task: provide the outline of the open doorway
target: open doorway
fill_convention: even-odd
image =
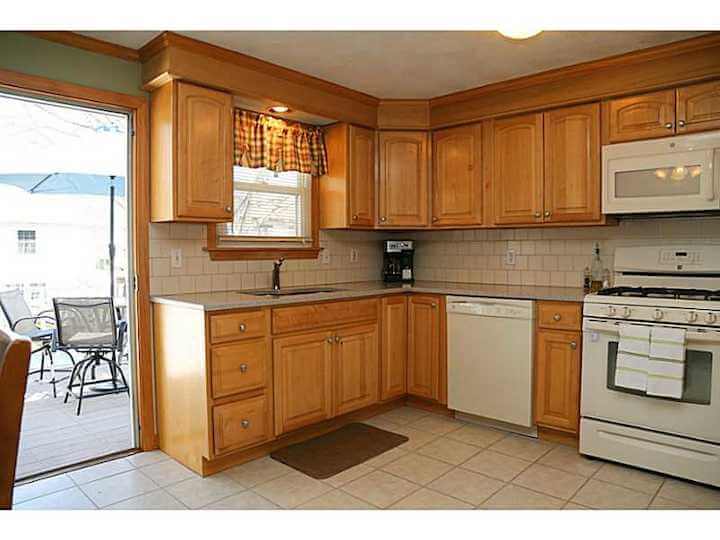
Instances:
[[[132,253],[131,236],[130,117],[125,113],[81,106],[9,93],[0,94],[0,230],[0,324],[32,338],[34,352],[28,377],[17,471],[18,480],[137,447],[137,427],[133,387],[135,365],[131,285]]]

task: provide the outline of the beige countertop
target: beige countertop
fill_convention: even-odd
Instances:
[[[250,295],[245,291],[232,291],[166,295],[154,295],[151,299],[154,303],[178,305],[193,309],[208,311],[251,308],[269,306],[279,306],[331,300],[338,300],[407,292],[529,300],[547,300],[581,302],[584,296],[582,288],[562,287],[483,284],[424,281],[417,281],[412,284],[374,282],[368,282],[310,286],[306,288],[327,288],[335,290],[329,292],[302,294],[278,297]]]

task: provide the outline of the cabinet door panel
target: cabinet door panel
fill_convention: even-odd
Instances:
[[[539,113],[495,121],[493,130],[493,170],[492,187],[494,194],[495,224],[519,224],[534,223],[542,221],[543,195],[543,114]]]
[[[381,377],[381,399],[385,400],[404,395],[407,390],[408,323],[407,310],[407,297],[403,296],[387,297],[382,299],[382,354]]]
[[[429,203],[428,198],[428,151],[427,134],[423,132],[380,132],[379,137],[379,221],[379,226],[428,226]]]
[[[350,226],[370,226],[374,225],[375,169],[375,136],[374,131],[350,125],[349,130],[350,158],[349,185],[350,196],[349,201]]]
[[[342,329],[335,332],[335,405],[334,409],[335,415],[341,415],[370,405],[378,401],[379,352],[377,324],[371,324]]]
[[[177,201],[177,212],[180,217],[193,217],[228,221],[232,219],[233,192],[232,177],[232,97],[228,94],[207,89],[184,83],[177,83]]]
[[[588,221],[598,220],[601,216],[600,201],[600,109],[597,103],[549,111],[544,114],[544,144],[545,148],[544,161],[545,168],[544,181],[544,221],[549,222]]]
[[[469,126],[438,131],[433,134],[433,139],[432,224],[438,226],[482,224],[482,201],[481,126],[478,124]]]
[[[409,314],[409,334],[407,380],[407,390],[409,394],[430,399],[438,399],[440,382],[440,316],[441,302],[438,297],[427,295],[414,295],[409,298],[408,304]]]
[[[332,416],[332,356],[333,346],[330,332],[316,332],[290,337],[275,339],[273,360],[274,370],[275,416],[275,433],[279,434],[327,419]]]
[[[670,136],[674,134],[675,118],[675,93],[673,89],[659,92],[611,100],[603,103],[603,122],[606,126],[608,140],[603,142],[613,143]]]
[[[680,134],[720,128],[720,81],[713,82],[678,88],[677,93],[677,111],[678,123],[677,130]]]
[[[563,332],[540,330],[537,334],[536,367],[535,374],[535,419],[538,424],[574,433],[578,432],[580,380],[580,332]]]

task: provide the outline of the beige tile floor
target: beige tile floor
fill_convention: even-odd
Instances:
[[[75,415],[77,402],[72,397],[64,405],[65,381],[57,384],[58,397],[53,399],[51,385],[36,380],[37,376],[32,376],[28,379],[21,433],[17,473],[18,479],[109,454],[132,448],[131,417],[131,402],[126,394],[116,394],[83,400],[81,416]],[[98,376],[106,377],[104,369],[102,373],[98,370]]]
[[[266,509],[287,508],[312,509],[571,509],[720,509],[720,490],[611,463],[580,457],[574,449],[482,427],[404,407],[370,419],[367,423],[409,436],[409,441],[401,446],[326,480],[316,480],[266,457],[241,465],[207,478],[201,478],[158,451],[140,454],[24,485],[15,490],[15,509]]]

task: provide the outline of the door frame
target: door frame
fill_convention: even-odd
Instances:
[[[140,431],[137,443],[142,452],[158,448],[154,406],[153,355],[151,336],[151,308],[149,290],[149,224],[150,220],[149,185],[149,98],[89,87],[8,70],[0,69],[0,88],[38,97],[49,97],[76,104],[113,109],[129,114],[134,135],[131,139],[131,166],[134,185],[132,191],[132,260],[135,277],[135,314],[136,356],[135,391]]]

